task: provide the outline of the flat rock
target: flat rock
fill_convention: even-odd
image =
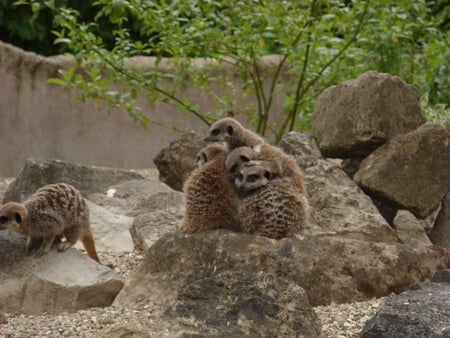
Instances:
[[[191,235],[176,233],[165,235],[152,245],[140,266],[127,280],[123,289],[115,300],[115,304],[124,306],[136,302],[145,301],[169,307],[174,304],[181,289],[185,287],[187,280],[209,278],[226,271],[236,271],[252,274],[260,272],[282,277],[305,289],[312,306],[359,301],[385,296],[393,292],[401,292],[414,282],[427,279],[436,271],[450,264],[450,252],[443,249],[433,249],[425,247],[413,248],[402,244],[382,243],[323,236],[306,236],[302,239],[293,238],[280,240],[275,240],[263,237],[230,232],[223,230],[214,230]]]
[[[47,254],[38,257],[33,255],[25,255],[25,239],[8,231],[0,231],[0,297],[0,303],[5,304],[5,310],[9,312],[16,312],[28,314],[58,314],[64,311],[71,312],[91,307],[101,307],[110,306],[123,285],[121,278],[114,272],[105,266],[99,264],[77,249],[70,249],[59,253],[55,247]]]
[[[58,183],[67,183],[72,185],[79,190],[86,197],[93,193],[105,192],[112,185],[131,180],[142,179],[143,176],[131,170],[124,170],[102,167],[90,166],[58,160],[44,160],[27,158],[24,166],[16,178],[9,186],[4,196],[3,203],[11,201],[22,202],[39,188],[47,184]]]

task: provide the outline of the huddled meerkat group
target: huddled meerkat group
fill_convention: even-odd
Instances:
[[[245,128],[234,118],[223,118],[213,124],[205,141],[216,142],[203,148],[197,156],[198,165],[184,185],[184,191],[186,195],[186,212],[180,225],[181,232],[190,233],[221,228],[278,239],[293,236],[297,233],[301,233],[304,228],[308,213],[308,204],[301,171],[294,159],[278,148],[266,143],[262,137]]]
[[[278,239],[291,236],[302,231],[307,217],[308,207],[301,171],[293,158],[277,148],[266,143],[262,137],[245,128],[234,118],[223,118],[213,124],[205,140],[213,143],[200,150],[197,156],[198,168],[193,171],[183,186],[186,197],[186,212],[180,224],[181,232],[190,233],[220,228]],[[47,184],[39,189],[23,203],[10,202],[0,206],[0,230],[6,229],[14,231],[27,237],[26,246],[27,252],[37,248],[37,254],[50,252],[53,244],[57,243],[58,250],[63,251],[71,247],[80,239],[89,257],[99,262],[89,220],[89,210],[85,200],[77,189],[67,183]]]

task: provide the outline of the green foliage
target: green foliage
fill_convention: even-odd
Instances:
[[[447,107],[449,103],[449,35],[444,25],[447,11],[424,0],[414,1],[368,1],[318,0],[298,1],[276,0],[166,0],[153,1],[131,0],[98,0],[81,5],[72,1],[52,0],[44,1],[20,0],[16,6],[30,10],[36,23],[52,12],[55,40],[60,50],[69,50],[77,62],[75,68],[60,71],[61,77],[50,82],[78,90],[82,99],[92,99],[100,105],[104,102],[124,109],[143,126],[157,122],[140,111],[137,100],[143,92],[151,102],[160,101],[176,105],[181,113],[191,114],[207,124],[228,112],[245,114],[257,132],[263,135],[271,131],[276,141],[287,131],[295,128],[308,129],[314,100],[323,89],[344,80],[357,77],[367,70],[376,70],[398,75],[409,83],[414,83],[427,98],[427,107]],[[211,111],[205,114],[199,111],[198,102],[191,102],[180,97],[180,91],[195,84],[217,100]],[[172,61],[170,68],[137,69],[130,66],[129,58],[135,56],[154,56],[157,64],[167,57]],[[282,119],[279,126],[269,122],[275,99],[283,101]],[[219,75],[208,72],[208,62],[214,62],[230,68]],[[235,96],[232,79],[237,74],[240,78],[242,97]],[[275,63],[263,62],[265,57],[277,54]],[[207,58],[204,64],[195,62],[196,58]],[[246,100],[246,96],[253,96],[255,100]]]

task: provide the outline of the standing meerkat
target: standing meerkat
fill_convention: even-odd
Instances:
[[[80,239],[89,257],[99,262],[99,259],[95,247],[95,243],[92,234],[89,221],[89,209],[84,199],[79,191],[69,184],[60,183],[46,185],[39,189],[24,202],[20,203],[11,202],[7,203],[0,208],[0,229],[8,229],[23,235],[27,236],[26,250],[31,251],[38,241],[42,239],[42,244],[38,250],[38,255],[49,252],[55,239],[60,239],[64,236],[66,241],[58,243],[58,250],[63,251],[71,247]]]
[[[227,156],[226,163],[226,168],[230,173],[231,177],[235,177],[238,168],[244,163],[255,160],[269,162],[271,163],[271,170],[273,176],[285,178],[290,178],[297,187],[301,193],[305,194],[306,193],[303,182],[303,173],[293,157],[287,154],[277,147],[267,144],[259,144],[253,147],[239,147],[235,149]]]
[[[209,131],[209,136],[205,137],[205,141],[210,142],[226,142],[229,151],[241,146],[256,146],[254,145],[265,143],[265,140],[260,136],[255,133],[244,127],[236,120],[230,117],[226,117],[219,120],[212,124]]]
[[[227,153],[225,146],[217,144],[212,144],[202,149],[197,156],[198,162],[202,165],[195,169],[186,181],[184,187],[186,202],[186,212],[180,224],[180,230],[185,233],[191,233],[221,228],[236,231],[240,230],[239,224],[236,194],[233,183],[229,181],[225,165],[225,161]]]
[[[292,183],[291,179],[281,178],[274,178],[271,172],[272,164],[268,162],[260,161],[258,162],[250,162],[241,166],[238,172],[235,182],[236,189],[239,191],[240,201],[239,214],[241,222],[241,231],[245,233],[265,236],[270,238],[279,239],[287,237],[292,237],[297,233],[301,233],[305,226],[306,219],[308,212],[308,203],[304,196]]]

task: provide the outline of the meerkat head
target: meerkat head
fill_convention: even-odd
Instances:
[[[10,202],[0,207],[0,230],[6,230],[4,229],[10,230],[26,235],[27,229],[26,222],[27,224],[28,213],[27,209],[21,204],[13,202]]]
[[[266,186],[273,177],[271,169],[271,165],[264,161],[249,161],[251,162],[244,163],[239,169],[235,179],[235,185],[238,190],[245,191],[250,191],[261,187]]]
[[[222,145],[218,144],[213,144],[205,147],[200,150],[197,154],[197,166],[199,167],[204,164],[210,161],[216,157],[218,155],[226,152],[226,148]]]
[[[254,159],[254,152],[251,147],[243,146],[235,149],[228,154],[226,160],[225,165],[227,170],[229,174],[229,181],[234,182],[237,172],[241,165],[250,161]]]
[[[225,142],[230,143],[231,139],[237,131],[243,128],[241,124],[236,120],[230,117],[226,117],[219,120],[212,124],[209,131],[209,135],[205,139],[206,142]]]

